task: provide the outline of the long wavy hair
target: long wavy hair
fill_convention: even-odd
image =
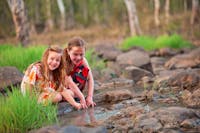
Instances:
[[[51,46],[44,51],[41,61],[36,62],[32,64],[28,67],[27,72],[30,72],[31,68],[35,65],[39,65],[41,69],[41,74],[44,80],[44,82],[49,82],[50,80],[50,71],[48,67],[47,60],[50,52],[54,52],[58,53],[62,55],[63,54],[63,49],[56,45],[55,46]],[[58,68],[52,71],[53,81],[56,85],[55,90],[59,89],[60,85],[64,84],[64,79],[66,75],[65,58],[62,56],[61,55],[61,60],[60,64]]]
[[[66,62],[67,70],[68,71],[66,71],[68,75],[70,74],[73,69],[74,66],[72,62],[68,53],[68,51],[69,51],[74,47],[81,47],[85,49],[86,51],[86,42],[80,37],[73,37],[73,38],[69,40],[69,41],[66,48],[65,47],[63,55],[64,57]]]

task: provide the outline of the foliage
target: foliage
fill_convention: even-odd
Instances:
[[[0,107],[1,105],[0,112],[1,115],[0,120],[0,132],[3,133],[24,133],[29,131],[30,130],[35,129],[57,122],[57,109],[55,105],[49,104],[45,106],[42,105],[37,103],[37,99],[35,95],[30,96],[29,94],[23,96],[19,90],[20,89],[12,87],[12,92],[8,92],[8,96],[6,97],[0,96]]]
[[[41,59],[42,54],[45,48],[44,46],[33,46],[26,48],[25,48],[21,46],[14,46],[8,45],[4,44],[6,45],[0,45],[0,66],[16,66],[21,72],[25,70],[28,66],[29,65],[34,62]]]
[[[121,49],[123,50],[127,50],[131,48],[132,47],[136,46],[144,48],[146,50],[153,50],[155,49],[167,47],[172,48],[177,48],[190,47],[192,46],[191,43],[185,40],[180,36],[176,34],[170,36],[166,35],[163,35],[156,38],[147,36],[136,36],[128,38],[123,41],[121,45]]]
[[[95,68],[96,69],[100,69],[98,70],[105,68],[105,64],[103,60],[98,59],[97,55],[94,54],[94,50],[92,49],[90,49],[86,51],[86,56],[85,54],[87,61],[88,61],[91,68],[94,69]]]
[[[41,59],[43,51],[44,51],[45,47],[46,46],[33,46],[26,48],[19,46],[4,45],[0,45],[0,66],[16,66],[21,72],[25,71],[28,66],[32,63]],[[105,67],[105,63],[101,60],[99,60],[97,56],[92,53],[94,53],[92,49],[86,51],[86,57],[90,66],[93,68],[101,69]]]

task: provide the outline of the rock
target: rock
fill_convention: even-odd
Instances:
[[[22,81],[23,75],[16,67],[11,67],[7,66],[9,67],[0,67],[0,91],[1,91],[6,88],[8,88],[12,86],[20,85],[21,81]]]
[[[125,78],[134,80],[134,82],[138,82],[142,78],[146,76],[152,78],[153,76],[154,75],[150,72],[146,70],[133,66],[128,66],[130,67],[126,67],[124,71],[123,75]]]
[[[191,92],[187,90],[183,91],[182,94],[181,98],[182,98],[184,105],[185,103],[188,107],[199,108],[200,108],[200,88],[199,88],[193,92]]]
[[[150,55],[153,56],[172,56],[178,53],[178,51],[174,49],[166,48],[160,48],[160,49],[153,51],[152,51]]]
[[[115,102],[125,100],[133,98],[132,97],[132,93],[128,90],[122,89],[124,90],[120,90],[110,91],[106,92],[104,96],[104,101],[109,103],[113,102],[111,103]]]
[[[164,65],[167,59],[162,57],[153,57],[149,60],[151,61],[152,69],[154,74],[159,74],[159,72],[165,70],[166,68],[165,69]]]
[[[138,129],[142,131],[143,131],[143,129],[149,130],[158,131],[158,129],[172,128],[180,128],[181,124],[184,120],[193,118],[195,119],[199,119],[198,114],[198,112],[192,109],[188,109],[183,107],[170,107],[166,108],[160,108],[152,112],[148,113],[144,115],[140,115],[136,117],[135,125],[134,128]],[[148,123],[149,119],[153,121],[155,125],[159,125],[159,122],[162,126],[163,127],[157,126],[153,127],[151,123],[150,122],[150,126]],[[142,125],[144,126],[141,126]]]
[[[190,68],[197,67],[200,65],[200,47],[196,49],[195,49],[188,53],[184,54],[180,54],[173,57],[168,61],[165,63],[165,67],[169,69],[185,68],[189,68],[190,66]]]
[[[105,44],[100,44],[102,45],[98,45],[95,47],[95,51],[98,55],[99,56],[103,58],[104,60],[111,61],[115,61],[117,56],[122,53],[121,51],[112,45],[108,44],[107,45]]]
[[[151,71],[151,65],[148,69],[147,65],[150,63],[150,58],[148,54],[149,53],[144,52],[146,51],[136,50],[131,50],[131,51],[121,54],[118,56],[117,55],[116,63],[122,66],[122,67],[127,66],[134,66],[138,67],[143,68],[145,69],[145,66],[147,71],[148,70],[150,69]]]

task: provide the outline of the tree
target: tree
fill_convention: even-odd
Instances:
[[[28,28],[29,30],[27,15],[25,11],[25,7],[24,2],[23,0],[7,0],[7,2],[11,11],[13,20],[15,25],[16,35],[17,39],[21,42],[22,46],[24,46],[28,45],[29,41],[30,41],[29,39],[29,35]]]
[[[169,7],[170,3],[170,0],[165,0],[165,23],[168,24],[169,22],[170,12],[169,14],[170,8],[169,10],[170,6]]]
[[[154,19],[156,27],[159,27],[160,25],[159,15],[160,7],[160,1],[158,0],[154,0]]]
[[[75,23],[75,19],[74,18],[75,14],[73,0],[69,0],[68,2],[69,8],[69,12],[68,10],[69,14],[68,12],[67,23],[67,28],[69,28],[70,29],[74,27]]]
[[[129,23],[131,34],[132,36],[139,35],[141,34],[141,30],[139,24],[139,22],[136,9],[134,0],[124,0],[127,10],[128,13]]]
[[[66,28],[66,20],[65,7],[63,1],[64,0],[57,0],[58,5],[61,15],[60,25],[60,29],[63,30]]]
[[[197,21],[200,21],[197,19],[199,19],[198,15],[199,17],[199,0],[192,0],[192,11],[190,24],[193,25],[195,25],[193,24]]]
[[[54,27],[54,22],[52,18],[51,5],[51,1],[49,0],[44,1],[46,2],[46,15],[47,19],[45,24],[45,28],[44,32],[52,31]]]

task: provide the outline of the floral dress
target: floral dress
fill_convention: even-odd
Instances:
[[[26,85],[31,85],[33,86],[32,90],[38,94],[39,94],[38,101],[39,102],[45,102],[51,98],[52,98],[53,94],[54,95],[56,94],[52,92],[56,92],[55,89],[56,84],[54,82],[50,81],[49,82],[45,81],[41,73],[41,66],[37,64],[36,64],[32,66],[31,69],[26,71],[21,83],[21,91],[24,95],[25,94],[27,89],[28,89],[28,86]]]

